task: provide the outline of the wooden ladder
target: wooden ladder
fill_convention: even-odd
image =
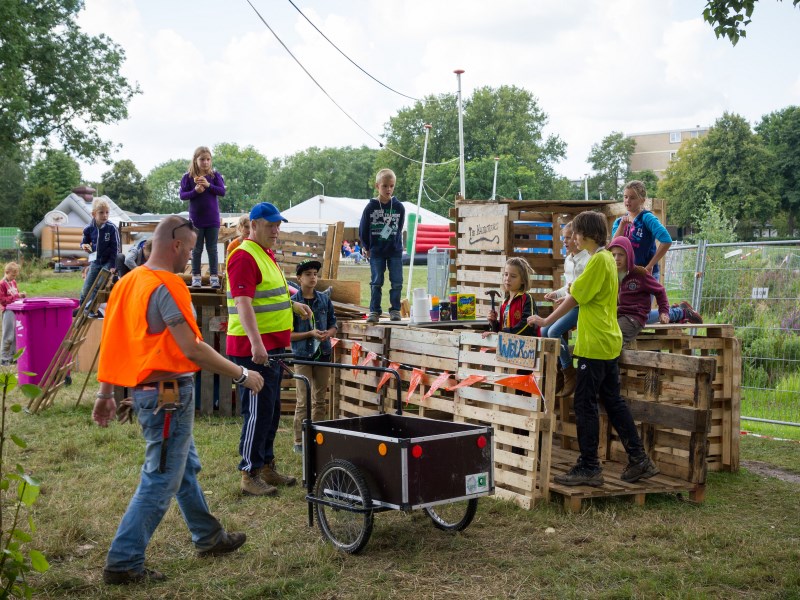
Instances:
[[[38,396],[31,400],[26,408],[28,412],[35,413],[52,405],[58,392],[63,385],[75,363],[75,358],[78,350],[85,341],[92,321],[87,315],[91,313],[96,313],[113,285],[112,274],[107,269],[102,269],[95,280],[94,284],[75,314],[71,325],[43,376],[39,385],[41,391]],[[97,353],[93,362],[90,374],[97,359]]]

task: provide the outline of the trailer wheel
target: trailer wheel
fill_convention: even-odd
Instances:
[[[330,502],[332,506],[320,503],[315,504],[318,522],[323,535],[338,549],[350,554],[356,554],[364,548],[370,537],[373,527],[373,512],[354,512],[349,509],[359,509],[372,506],[371,494],[363,476],[359,469],[349,461],[337,459],[327,463],[317,478],[315,493],[316,497]]]
[[[478,504],[478,499],[474,498],[469,500],[437,505],[433,507],[425,508],[424,511],[438,529],[454,532],[464,530],[472,521],[476,513]]]

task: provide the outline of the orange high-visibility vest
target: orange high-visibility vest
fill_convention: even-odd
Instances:
[[[104,320],[99,355],[98,380],[120,386],[132,387],[142,383],[155,371],[183,373],[200,371],[200,367],[184,355],[168,328],[159,334],[148,333],[146,314],[150,296],[162,284],[166,286],[199,341],[202,337],[191,309],[191,296],[186,284],[178,275],[164,271],[155,271],[145,266],[140,266],[118,281],[111,292]]]

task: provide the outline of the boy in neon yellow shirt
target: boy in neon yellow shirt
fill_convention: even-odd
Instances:
[[[557,483],[570,486],[582,485],[601,486],[604,481],[597,451],[599,442],[598,396],[629,457],[629,462],[621,476],[622,481],[633,482],[659,474],[658,468],[646,454],[628,406],[620,394],[620,379],[618,362],[622,347],[622,336],[617,320],[618,277],[616,264],[611,254],[605,251],[608,227],[605,215],[586,210],[573,220],[573,235],[579,250],[586,249],[591,256],[582,274],[573,282],[569,293],[561,304],[545,319],[536,315],[529,318],[528,323],[542,327],[548,326],[576,306],[580,306],[574,355],[578,359],[577,380],[574,398],[574,406],[580,455],[576,465],[568,472],[553,479]]]

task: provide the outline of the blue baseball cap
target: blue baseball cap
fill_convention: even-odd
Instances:
[[[251,221],[257,219],[263,219],[269,222],[276,222],[280,221],[285,222],[289,221],[283,217],[276,206],[268,202],[263,202],[254,206],[250,212],[250,217]]]

